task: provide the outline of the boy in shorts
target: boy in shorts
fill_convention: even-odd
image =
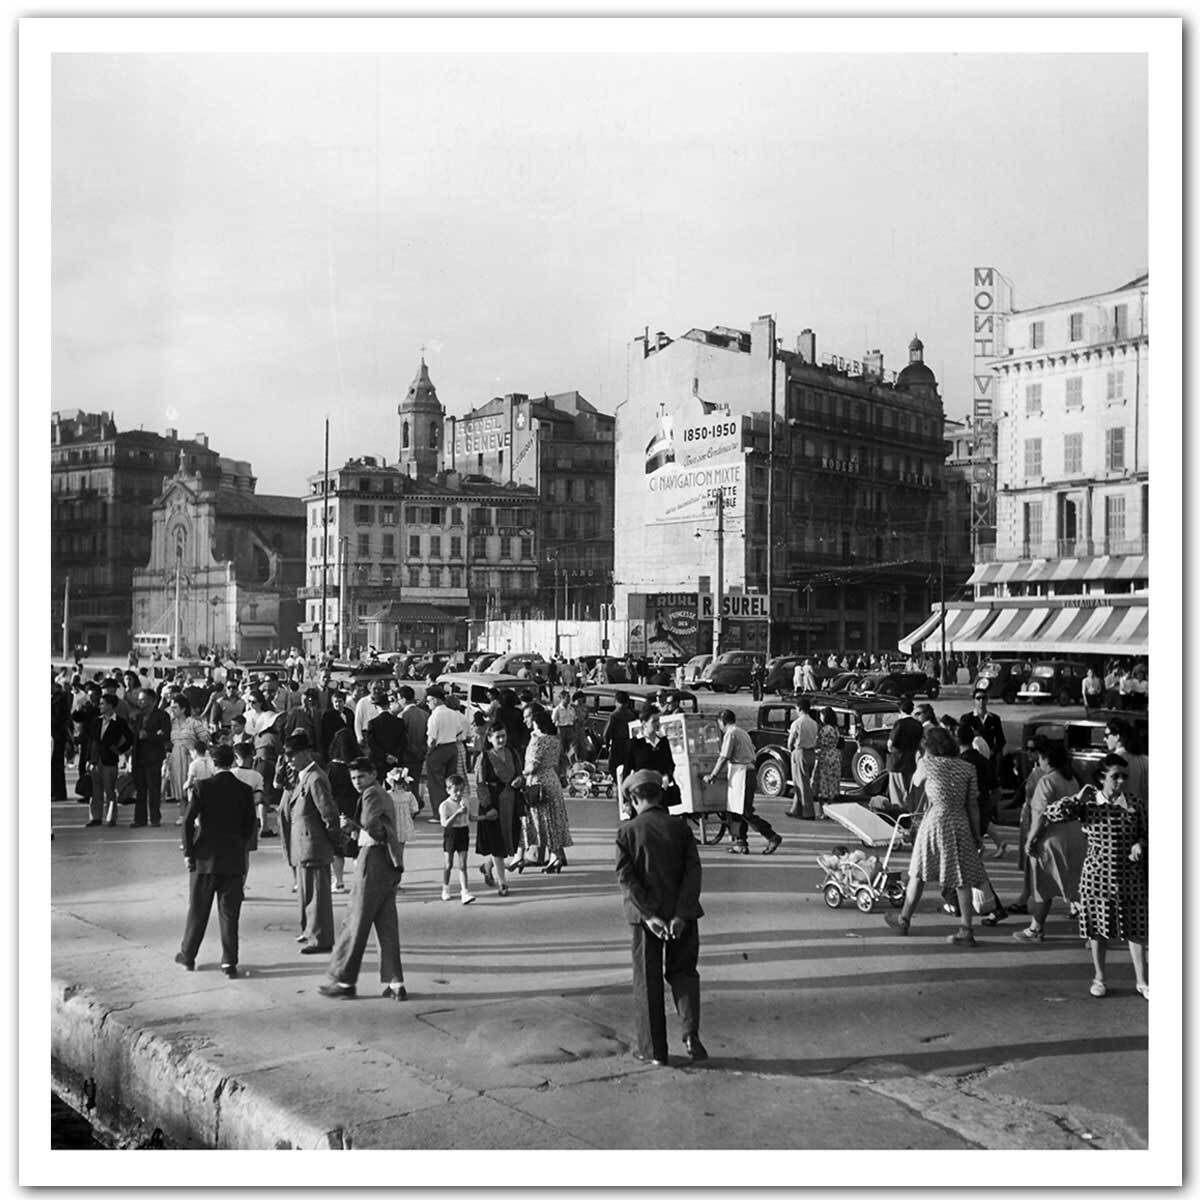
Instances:
[[[455,865],[456,857],[460,883],[460,895],[463,906],[473,903],[476,898],[468,889],[467,856],[470,844],[469,817],[467,802],[465,797],[466,779],[459,773],[447,775],[445,782],[447,797],[439,806],[438,815],[443,831],[444,866],[441,899],[448,902],[451,898],[450,885],[451,872]]]

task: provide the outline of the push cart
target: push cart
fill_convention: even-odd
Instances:
[[[859,910],[869,914],[877,901],[886,898],[893,907],[901,907],[905,893],[902,872],[888,869],[897,841],[906,840],[914,825],[914,814],[902,813],[894,821],[856,802],[824,805],[824,813],[859,839],[862,844],[870,848],[887,847],[882,859],[857,852],[818,855],[817,862],[826,875],[818,886],[828,907],[836,909],[851,898]]]

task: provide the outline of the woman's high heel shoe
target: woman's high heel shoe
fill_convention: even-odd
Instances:
[[[564,864],[560,861],[553,861],[542,868],[542,873],[547,874],[554,874],[561,873]]]
[[[506,864],[506,871],[515,871],[519,874],[522,874],[527,864],[523,858],[515,862]]]

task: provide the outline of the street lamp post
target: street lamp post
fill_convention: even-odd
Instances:
[[[709,492],[709,503],[715,505],[717,517],[715,534],[716,538],[716,554],[715,591],[713,603],[713,654],[714,660],[720,652],[720,644],[722,632],[722,599],[724,583],[723,566],[723,548],[725,532],[724,519],[724,511],[726,499],[724,487],[716,487]],[[694,536],[698,541],[701,537],[701,531],[697,529]]]
[[[560,617],[559,602],[559,590],[558,583],[559,579],[561,550],[548,552],[548,557],[553,564],[554,570],[554,587],[553,608],[554,630],[554,653],[557,658],[560,652],[560,636],[559,621]]]

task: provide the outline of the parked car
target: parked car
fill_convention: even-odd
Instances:
[[[931,700],[938,698],[940,686],[937,680],[923,672],[894,671],[884,673],[876,672],[863,675],[859,683],[853,690],[856,694],[899,698],[905,696],[925,695]]]
[[[703,671],[712,661],[712,655],[695,655],[684,664],[684,686],[696,688],[707,686],[702,680]]]
[[[815,701],[814,708],[831,707],[838,718],[843,780],[860,789],[872,784],[885,769],[888,737],[892,726],[900,716],[899,704],[892,700],[872,697],[834,697],[830,695]],[[790,755],[786,746],[788,730],[794,717],[794,705],[773,702],[759,705],[756,726],[748,731],[756,749],[756,793],[770,797],[785,796],[792,790]]]
[[[843,672],[839,672],[820,682],[821,691],[836,694],[854,694],[858,689],[861,682],[866,676],[867,672],[854,670]]]
[[[483,672],[500,656],[499,652],[486,652],[478,655],[469,663],[469,670],[472,672]]]
[[[669,657],[654,661],[649,664],[650,669],[646,679],[646,683],[652,685],[674,687],[676,670],[683,660],[679,658]]]
[[[1027,668],[1024,660],[1020,658],[1000,658],[991,660],[981,666],[976,676],[973,687],[975,691],[982,691],[988,694],[990,699],[1010,704],[1016,701],[1018,691],[1027,678]]]
[[[526,680],[511,676],[485,672],[463,671],[452,671],[440,674],[435,681],[449,693],[458,697],[468,715],[473,718],[476,710],[484,709],[490,704],[492,690],[511,690],[519,696],[533,688],[545,698],[545,688],[536,680]]]
[[[1017,692],[1017,701],[1026,700],[1033,702],[1053,701],[1059,705],[1082,704],[1082,682],[1088,670],[1087,664],[1079,660],[1054,659],[1034,665],[1029,675]]]
[[[1066,743],[1072,771],[1081,785],[1093,782],[1094,771],[1107,752],[1104,730],[1109,719],[1116,717],[1126,720],[1131,726],[1138,744],[1145,746],[1148,735],[1148,719],[1146,715],[1112,710],[1095,710],[1081,717],[1071,710],[1056,709],[1044,712],[1019,724],[1014,738],[1012,726],[1006,723],[1006,746],[1000,762],[998,780],[1001,791],[1001,800],[997,810],[996,823],[1004,825],[1019,825],[1026,780],[1034,765],[1033,757],[1026,749],[1038,736]]]
[[[455,669],[449,662],[450,656],[444,653],[426,654],[413,664],[412,671],[413,678],[426,680],[431,682],[444,672]]]
[[[402,652],[388,655],[387,659],[394,677],[401,679],[414,678],[413,667],[419,660],[421,656],[410,652]]]
[[[751,671],[756,660],[761,660],[761,655],[748,651],[728,651],[717,656],[704,670],[701,677],[701,683],[709,687],[714,693],[727,692],[734,693],[742,687],[751,687]]]
[[[577,720],[582,719],[584,733],[579,738],[579,756],[591,761],[598,757],[602,748],[603,733],[609,717],[617,707],[616,694],[619,690],[629,695],[635,712],[640,714],[645,702],[656,698],[662,689],[658,686],[630,684],[616,685],[592,685],[581,689],[584,698],[582,702],[584,711],[578,714]],[[699,713],[698,699],[692,691],[676,691],[682,711],[689,713]]]
[[[806,656],[800,655],[776,656],[767,661],[764,683],[764,692],[774,692],[781,695],[785,692],[791,693],[793,689],[794,668],[798,664],[802,664]]]
[[[500,655],[485,667],[485,673],[519,675],[521,668],[527,668],[530,675],[544,680],[548,675],[549,664],[539,652],[515,652]]]

